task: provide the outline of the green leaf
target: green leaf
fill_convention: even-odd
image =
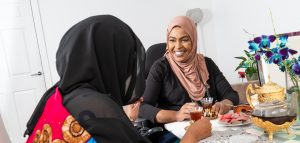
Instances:
[[[253,69],[253,70],[257,70],[256,62],[254,61],[252,61],[251,66]]]
[[[247,56],[248,57],[252,57],[248,51],[244,50],[244,51]]]
[[[248,59],[244,58],[246,57],[234,57],[234,58],[243,60],[243,61]]]
[[[239,64],[239,66],[234,70],[236,71],[242,67],[243,65],[244,64]]]

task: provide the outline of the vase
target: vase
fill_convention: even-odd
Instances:
[[[299,95],[300,91],[298,90],[300,90],[298,84],[299,86],[299,83],[295,85],[293,83],[291,79],[292,79],[290,75],[285,72],[286,87],[287,91],[286,91],[288,95],[293,95],[295,98],[294,99],[296,103],[295,103],[297,108],[296,111],[297,115],[295,124],[292,127],[295,129],[300,130],[300,93]],[[296,80],[297,83],[300,80]]]
[[[300,96],[298,93],[297,96],[297,117],[296,122],[294,126],[296,128],[297,125],[297,129],[300,130]]]
[[[289,102],[291,106],[294,106],[296,111],[295,111],[297,115],[296,116],[296,121],[292,127],[294,128],[292,129],[300,130],[300,103],[299,105],[300,101],[300,94],[299,96],[298,92],[292,92],[291,94],[287,93],[288,94],[287,97],[287,99],[288,97],[287,102]]]
[[[253,81],[258,80],[258,73],[254,73],[250,76],[249,74],[246,74],[246,77],[247,81]]]

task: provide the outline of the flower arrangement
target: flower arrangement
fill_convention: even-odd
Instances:
[[[285,72],[288,74],[293,84],[293,86],[288,89],[286,93],[297,93],[298,108],[297,109],[297,121],[296,123],[298,127],[300,124],[300,90],[298,82],[299,82],[300,74],[300,56],[296,57],[295,55],[297,52],[296,50],[289,48],[287,43],[288,41],[288,35],[284,34],[277,35],[275,29],[274,23],[271,10],[270,11],[270,15],[274,32],[274,35],[263,35],[259,37],[256,37],[249,41],[248,40],[249,48],[248,46],[249,51],[248,51],[251,57],[258,61],[262,58],[264,58],[267,63],[270,64],[274,64],[278,65],[280,71]],[[245,32],[249,34],[248,32],[244,29]]]
[[[253,58],[258,62],[261,58],[265,58],[266,62],[270,64],[274,64],[278,65],[280,71],[285,72],[289,75],[294,86],[298,93],[300,94],[299,85],[298,86],[300,71],[300,57],[294,57],[294,56],[297,52],[298,51],[292,49],[287,46],[288,35],[271,35],[269,36],[263,35],[260,37],[256,37],[248,42],[249,44],[249,52]]]
[[[293,84],[293,86],[288,89],[286,93],[292,94],[290,93],[296,92],[298,96],[297,98],[298,102],[297,117],[297,121],[295,125],[299,126],[300,124],[300,91],[298,81],[299,83],[300,69],[300,56],[296,57],[295,58],[295,54],[298,52],[288,47],[287,43],[288,39],[288,35],[269,35],[271,36],[262,35],[261,37],[257,37],[252,40],[249,41],[249,52],[252,57],[258,62],[261,58],[265,58],[266,62],[270,64],[274,64],[278,65],[280,71],[285,72],[288,74]]]

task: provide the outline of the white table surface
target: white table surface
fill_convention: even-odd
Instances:
[[[235,126],[231,127],[225,126],[218,123],[219,119],[213,119],[215,120],[211,120],[212,128],[212,136],[200,141],[202,143],[254,143],[259,142],[261,143],[266,142],[270,143],[272,141],[268,141],[268,136],[260,129],[251,124],[239,126]],[[293,143],[295,142],[300,143],[300,130],[294,130],[290,129],[292,133],[293,134],[289,135],[285,132],[281,131],[274,134],[272,143]],[[180,122],[176,122],[165,124],[165,128],[169,131],[171,132],[179,138],[182,138],[186,131],[184,128],[190,124],[189,121],[184,121]]]

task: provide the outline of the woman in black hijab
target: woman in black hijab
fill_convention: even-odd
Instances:
[[[144,142],[148,142],[148,140],[141,136],[139,134],[133,126],[123,110],[122,106],[133,103],[141,97],[144,90],[145,84],[143,75],[144,69],[145,52],[143,46],[138,38],[129,26],[114,16],[108,15],[101,15],[88,18],[78,23],[68,30],[61,40],[56,57],[56,61],[57,69],[60,79],[57,83],[44,94],[27,124],[27,129],[24,135],[30,135],[35,134],[34,129],[43,113],[48,100],[56,92],[55,89],[59,88],[62,98],[62,104],[67,110],[91,136],[95,141],[103,143],[110,142],[110,143],[119,142],[129,143]]]
[[[142,75],[144,67],[144,49],[139,39],[133,32],[129,26],[115,17],[107,15],[90,17],[73,26],[63,37],[60,43],[56,58],[57,70],[60,77],[60,81],[45,93],[28,123],[27,126],[26,134],[31,134],[36,123],[43,111],[44,106],[47,100],[53,93],[57,86],[63,97],[63,105],[75,118],[97,141],[106,142],[137,142],[145,139],[140,137],[123,111],[122,106],[128,104],[132,103],[138,99],[142,94],[144,87],[144,83]],[[126,80],[128,84],[126,88]]]

